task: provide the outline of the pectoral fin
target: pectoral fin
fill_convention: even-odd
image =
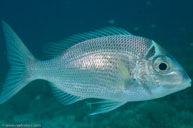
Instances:
[[[133,78],[132,77],[130,74],[128,69],[124,63],[119,59],[118,62],[118,67],[119,71],[118,75],[119,81],[117,84],[120,88],[125,90],[126,89],[130,86],[136,84],[136,80]]]
[[[131,77],[129,72],[128,69],[123,62],[119,59],[118,62],[119,74],[120,78],[127,79]]]

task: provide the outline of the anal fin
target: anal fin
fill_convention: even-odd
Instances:
[[[125,104],[127,102],[116,101],[106,100],[102,100],[98,102],[94,102],[88,103],[90,107],[90,108],[93,112],[89,115],[93,115],[105,113],[109,112]]]
[[[58,88],[53,84],[51,84],[52,91],[57,100],[61,103],[65,105],[70,105],[76,102],[84,99],[84,98],[77,96],[76,96],[69,94]]]

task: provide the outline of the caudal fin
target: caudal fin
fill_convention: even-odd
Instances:
[[[30,82],[33,80],[29,77],[29,74],[27,70],[27,65],[33,62],[34,62],[35,58],[33,56],[28,50],[21,40],[17,35],[11,28],[8,24],[3,21],[2,24],[5,35],[5,39],[8,52],[8,60],[10,65],[10,69],[7,75],[7,78],[3,86],[2,92],[0,95],[0,104],[1,104],[5,102],[15,95],[18,92]]]

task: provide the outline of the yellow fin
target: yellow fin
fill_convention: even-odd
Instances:
[[[118,87],[124,90],[127,89],[128,85],[125,84],[129,82],[127,81],[131,81],[129,80],[132,79],[127,67],[126,67],[124,63],[119,59],[118,61],[118,65],[119,73],[118,74],[119,80],[118,84],[117,82]]]
[[[127,68],[123,62],[119,59],[118,61],[119,71],[120,69],[119,76],[119,77],[123,79],[127,79],[131,77],[129,72]]]

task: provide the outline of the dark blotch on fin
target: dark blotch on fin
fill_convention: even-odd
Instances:
[[[146,56],[144,57],[147,59],[153,56],[154,56],[155,52],[155,47],[153,46],[148,52]]]

